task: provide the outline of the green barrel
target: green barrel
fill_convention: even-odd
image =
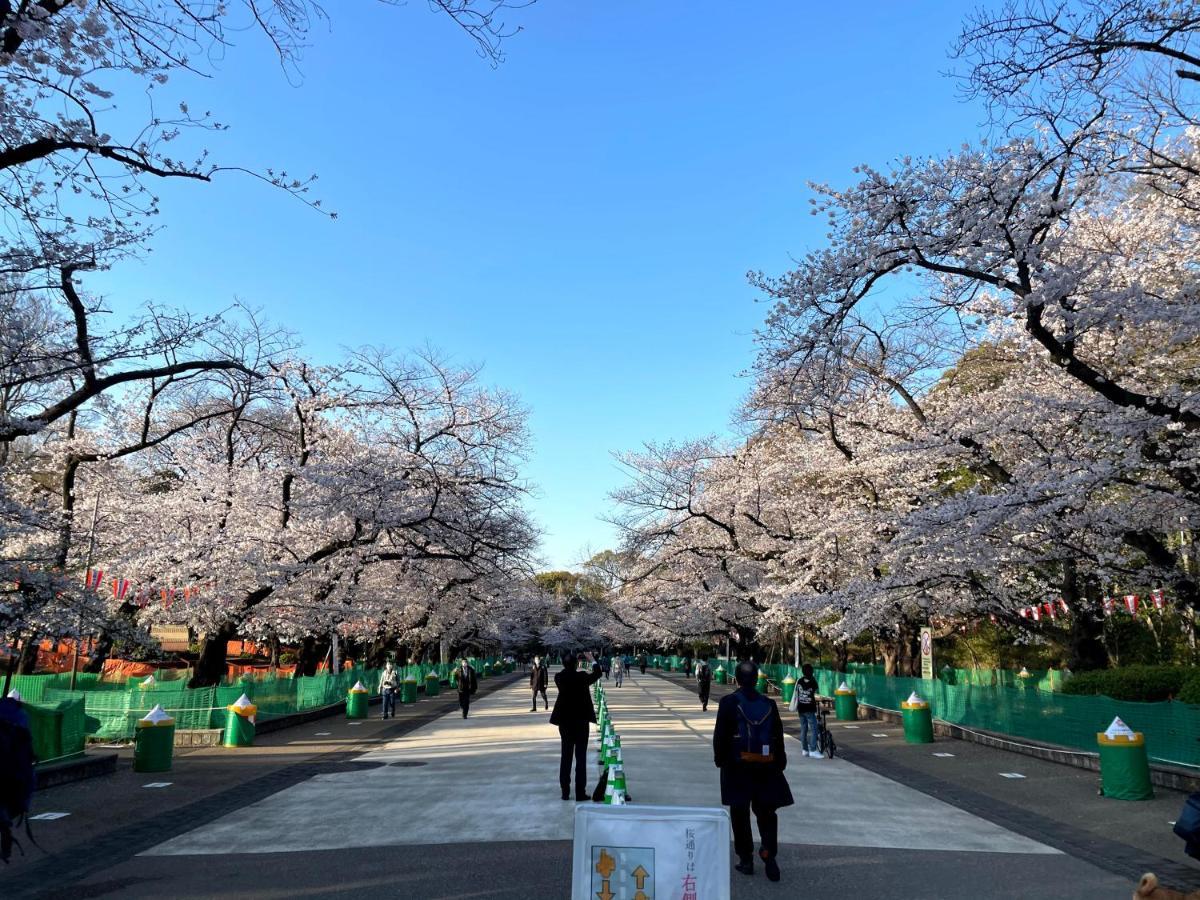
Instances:
[[[1103,796],[1123,800],[1148,800],[1154,797],[1143,733],[1135,733],[1129,737],[1118,736],[1110,739],[1104,732],[1097,734],[1101,777],[1101,792]]]
[[[425,689],[426,697],[434,697],[439,695],[440,691],[440,682],[436,673],[431,672],[426,676],[425,683]]]
[[[368,717],[369,693],[364,689],[359,691],[353,688],[347,693],[346,710],[346,715],[348,719],[364,719]]]
[[[492,673],[492,666],[490,662],[485,662],[479,671],[477,677],[482,678],[489,677]]]
[[[726,684],[726,671],[724,666],[718,666],[713,673],[715,683],[720,684]]]
[[[756,691],[765,695],[768,691],[768,683],[766,674],[760,670],[756,684]]]
[[[905,741],[909,743],[920,744],[934,742],[931,710],[928,704],[923,701],[919,703],[905,701],[901,703]]]
[[[156,706],[147,716],[136,723],[133,768],[135,772],[167,772],[172,768],[175,730],[175,720],[164,712],[160,706]]]
[[[234,704],[227,708],[227,713],[223,739],[223,746],[228,747],[247,747],[252,745],[255,737],[255,724],[253,720],[257,707],[244,707],[241,712]],[[251,710],[248,714],[244,713],[245,709]]]
[[[401,703],[411,704],[416,702],[417,698],[417,681],[414,675],[410,675],[400,684],[400,697]]]
[[[855,692],[851,690],[839,689],[835,693],[834,699],[835,713],[836,717],[840,720],[847,721],[852,721],[857,720],[857,701]]]
[[[781,694],[782,699],[785,704],[790,703],[794,694],[796,681],[790,674],[782,681]]]

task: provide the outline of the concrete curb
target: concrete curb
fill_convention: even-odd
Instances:
[[[37,790],[43,789],[116,772],[118,756],[116,752],[92,752],[86,751],[81,755],[73,758],[55,762],[37,767]]]

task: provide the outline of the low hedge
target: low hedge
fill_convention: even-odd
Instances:
[[[1193,667],[1158,665],[1139,665],[1082,672],[1068,677],[1062,689],[1064,694],[1087,695],[1103,695],[1117,700],[1141,702],[1156,702],[1175,699],[1190,703],[1200,703],[1200,669]]]

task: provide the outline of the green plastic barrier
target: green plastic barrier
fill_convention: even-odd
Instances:
[[[255,737],[255,721],[257,709],[253,704],[241,704],[235,703],[227,706],[226,720],[222,744],[226,747],[246,747],[252,745]]]
[[[1154,795],[1150,777],[1149,767],[1144,735],[1138,732],[1128,737],[1118,736],[1111,738],[1102,732],[1097,734],[1101,775],[1101,794],[1110,798],[1135,801],[1152,799]]]
[[[834,693],[834,705],[836,718],[843,721],[857,721],[857,697],[852,690],[839,688]]]
[[[356,684],[347,692],[346,707],[346,718],[351,719],[367,719],[370,694],[365,687],[361,687]]]
[[[905,742],[917,744],[930,743],[934,742],[931,711],[929,704],[923,700],[918,701],[906,700],[901,703]]]
[[[781,686],[781,698],[785,704],[789,704],[794,694],[796,681],[794,678],[789,675],[783,679]]]
[[[400,702],[406,704],[411,704],[417,702],[417,681],[414,675],[410,675],[400,684]]]
[[[156,708],[148,716],[138,720],[135,733],[133,769],[137,772],[164,772],[172,769],[175,729],[175,719],[161,712],[161,708]]]

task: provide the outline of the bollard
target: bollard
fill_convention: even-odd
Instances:
[[[756,683],[756,690],[765,696],[768,692],[768,681],[765,673],[759,670],[758,679]]]
[[[346,718],[351,719],[364,719],[368,716],[369,690],[363,685],[361,681],[357,681],[354,686],[349,689],[346,702]]]
[[[836,719],[846,721],[853,721],[857,719],[857,703],[856,694],[848,685],[844,680],[836,690],[834,699]]]
[[[784,703],[789,705],[794,694],[796,679],[790,674],[782,681],[781,693],[781,697]]]
[[[440,692],[440,682],[436,673],[430,672],[425,679],[425,693],[427,698],[438,696]]]
[[[256,716],[257,708],[244,693],[235,703],[228,706],[223,741],[224,747],[246,747],[252,745],[255,735]]]
[[[415,675],[410,673],[400,685],[400,701],[404,704],[411,704],[416,702],[417,698],[417,681]]]
[[[134,772],[169,772],[172,766],[175,728],[175,719],[167,714],[160,705],[156,705],[150,712],[136,722],[133,766]]]
[[[1154,798],[1144,738],[1144,734],[1135,732],[1118,717],[1114,719],[1107,731],[1097,733],[1101,776],[1101,792],[1103,796],[1123,800],[1146,800]]]
[[[932,718],[929,704],[914,691],[907,700],[901,703],[905,739],[906,743],[928,743],[933,742]]]

